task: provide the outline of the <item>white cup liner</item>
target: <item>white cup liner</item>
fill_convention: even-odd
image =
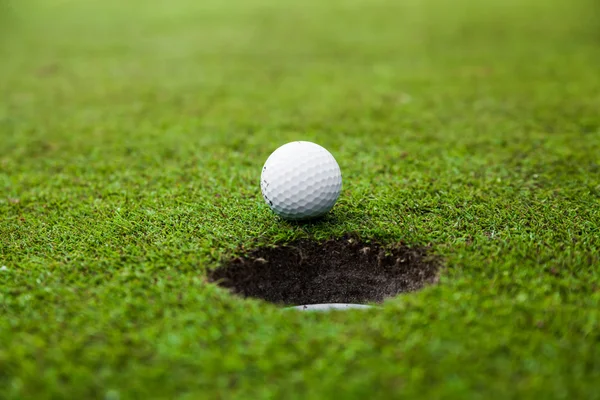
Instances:
[[[335,310],[358,309],[366,309],[373,308],[372,306],[360,304],[335,303],[334,303],[327,303],[323,304],[311,304],[295,306],[290,307],[286,307],[286,309],[294,309],[302,311],[322,311]]]

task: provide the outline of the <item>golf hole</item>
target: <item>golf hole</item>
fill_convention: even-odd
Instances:
[[[269,302],[301,310],[315,310],[360,308],[378,303],[402,293],[415,291],[436,282],[440,265],[439,260],[429,255],[429,247],[408,247],[401,244],[386,246],[378,243],[362,241],[355,237],[345,237],[321,242],[304,239],[278,246],[258,248],[244,256],[232,259],[209,273],[209,280],[239,296],[262,299]]]

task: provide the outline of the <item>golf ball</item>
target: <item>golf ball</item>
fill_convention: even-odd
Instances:
[[[314,218],[324,215],[333,207],[339,197],[342,185],[342,178],[340,169],[333,155],[324,148],[314,143],[305,141],[298,141],[285,144],[274,151],[269,157],[263,167],[261,175],[261,191],[266,202],[275,213],[285,219],[294,220],[300,220]]]

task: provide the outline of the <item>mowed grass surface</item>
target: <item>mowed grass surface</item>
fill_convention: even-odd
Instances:
[[[4,1],[0,6],[0,333],[0,397],[5,398],[305,398],[390,398],[396,396],[431,398],[598,398],[600,377],[600,49],[600,17],[594,1],[516,0],[485,2],[348,0],[344,1],[208,0],[140,1]],[[388,300],[381,309],[325,314],[287,312],[266,303],[238,299],[206,282],[205,272],[230,255],[258,245],[285,242],[299,237],[328,238],[351,232],[388,243],[429,244],[446,263],[439,285]],[[335,154],[344,175],[344,191],[333,212],[322,222],[303,225],[286,223],[274,217],[260,196],[259,177],[263,161],[279,144],[298,139],[317,141]]]

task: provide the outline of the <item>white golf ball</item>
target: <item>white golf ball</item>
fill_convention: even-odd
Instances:
[[[294,220],[300,220],[313,218],[321,216],[331,210],[340,195],[342,184],[342,178],[340,169],[335,159],[330,152],[315,143],[303,141],[298,141],[285,144],[274,151],[269,157],[263,167],[261,175],[261,191],[266,202],[275,213],[285,219]]]

